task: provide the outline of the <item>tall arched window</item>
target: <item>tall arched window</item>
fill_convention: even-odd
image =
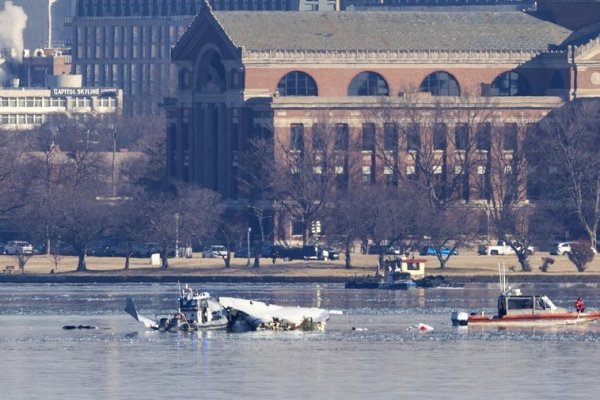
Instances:
[[[460,88],[456,79],[449,73],[442,71],[438,71],[427,76],[423,81],[419,89],[420,92],[427,92],[434,96],[460,96]]]
[[[304,72],[298,71],[292,71],[284,76],[279,82],[277,86],[277,89],[280,96],[317,96],[318,94],[317,86],[313,78]]]
[[[209,50],[202,58],[196,66],[197,75],[196,78],[196,91],[201,92],[224,92],[226,88],[226,77],[225,70],[221,56],[215,50]]]
[[[369,71],[367,72],[363,72],[355,76],[352,80],[347,91],[349,96],[388,96],[389,92],[388,85],[384,78],[379,74],[374,72]]]
[[[513,71],[509,71],[501,74],[495,78],[490,88],[490,96],[525,96],[529,94],[529,88],[526,80],[520,73]]]

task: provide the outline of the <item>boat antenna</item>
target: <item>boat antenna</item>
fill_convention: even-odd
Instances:
[[[502,268],[499,261],[498,263],[499,277],[499,286],[502,294],[506,291],[507,284],[506,277],[506,270],[505,263],[502,263]]]

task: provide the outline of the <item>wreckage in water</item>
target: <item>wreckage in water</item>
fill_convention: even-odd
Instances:
[[[223,306],[215,299],[210,297],[209,293],[194,291],[186,285],[184,288],[180,288],[178,300],[179,306],[178,311],[171,315],[158,315],[153,319],[144,316],[138,313],[132,298],[127,298],[125,311],[148,328],[155,330],[168,331],[176,331],[181,330],[186,331],[203,330],[226,329],[228,325],[227,312]]]
[[[326,324],[331,314],[341,314],[341,311],[335,310],[328,310],[312,307],[281,306],[258,301],[238,298],[226,297],[219,297],[220,304],[227,309],[230,323],[230,329],[234,331],[257,330],[324,330]]]
[[[218,329],[226,329],[236,332],[255,330],[323,330],[331,314],[341,314],[341,311],[307,307],[281,306],[258,301],[229,297],[212,298],[207,292],[195,292],[186,285],[180,292],[178,300],[179,306],[178,311],[171,315],[162,316],[158,315],[153,319],[142,315],[137,312],[133,299],[128,297],[125,311],[148,328],[153,330],[168,331],[188,331]]]

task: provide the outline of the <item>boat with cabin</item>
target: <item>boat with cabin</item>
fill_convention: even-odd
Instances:
[[[153,319],[144,316],[138,313],[132,298],[127,298],[125,311],[130,314],[133,318],[140,322],[150,329],[164,331],[188,331],[224,329],[228,328],[228,311],[221,305],[217,299],[211,297],[209,293],[196,291],[186,285],[179,289],[178,304],[178,311],[171,315],[158,315]]]
[[[454,326],[480,326],[503,327],[535,327],[568,325],[577,324],[600,320],[600,311],[585,311],[582,300],[578,298],[576,310],[569,310],[556,306],[547,295],[533,294],[523,294],[520,289],[507,287],[505,271],[500,274],[501,293],[497,300],[497,313],[493,315],[488,315],[483,312],[469,314],[465,312],[453,311],[451,315],[451,321]]]

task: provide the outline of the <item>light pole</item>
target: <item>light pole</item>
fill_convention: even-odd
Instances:
[[[248,227],[247,234],[247,266],[251,265],[250,264],[250,256],[251,258],[250,251],[250,239],[251,227]]]
[[[177,213],[175,213],[175,231],[176,235],[175,246],[175,257],[178,258],[179,256],[179,230],[178,226],[179,224],[179,214]]]
[[[116,170],[115,166],[116,150],[116,129],[113,128],[112,136],[113,136],[112,160],[112,198],[116,197]]]

